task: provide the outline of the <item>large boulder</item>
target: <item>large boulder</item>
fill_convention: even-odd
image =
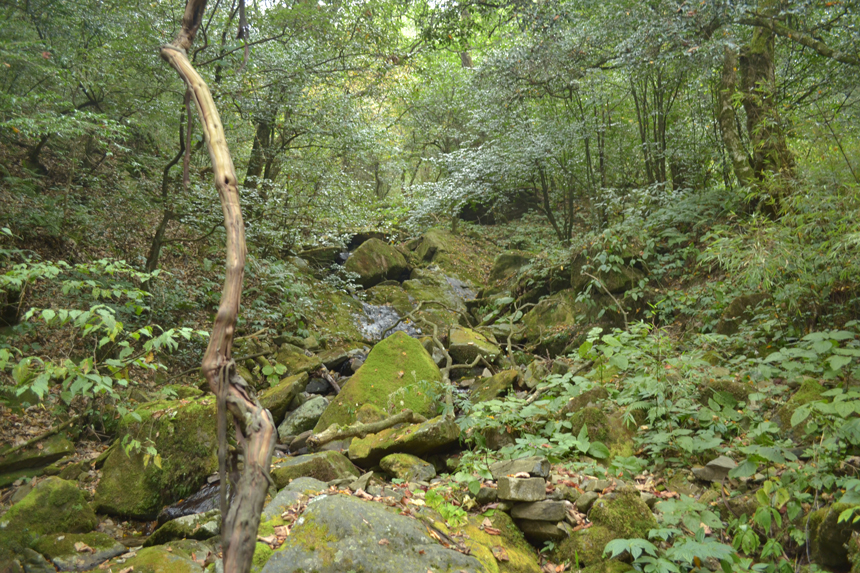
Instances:
[[[208,476],[217,471],[216,408],[214,396],[195,401],[162,401],[146,404],[124,417],[119,424],[119,442],[123,443],[127,436],[145,446],[152,442],[160,457],[161,468],[154,460],[145,457],[145,451],[126,451],[121,447],[114,447],[104,463],[101,479],[95,491],[94,504],[99,513],[142,519],[155,519],[162,506],[170,504],[198,490]]]
[[[850,504],[837,503],[812,512],[809,516],[808,523],[811,557],[813,562],[821,567],[829,569],[844,570],[850,566],[847,545],[853,532],[860,532],[860,523],[852,523],[851,519],[840,523],[838,517],[844,511],[852,507]]]
[[[357,274],[359,283],[365,288],[369,288],[387,279],[398,279],[408,268],[406,259],[397,249],[378,239],[373,238],[365,242],[354,251],[347,261],[345,266],[346,270]]]
[[[7,455],[0,456],[0,487],[6,487],[22,477],[31,477],[42,474],[44,467],[67,456],[75,454],[74,444],[61,434],[55,434],[40,443]]]
[[[444,416],[440,416],[419,424],[414,424],[400,428],[390,428],[351,442],[349,449],[349,457],[354,463],[363,467],[371,467],[379,462],[385,456],[395,453],[409,453],[417,456],[442,451],[458,441],[460,432],[459,427],[454,420]]]
[[[338,395],[326,409],[314,428],[315,433],[321,432],[333,424],[348,425],[356,422],[356,413],[364,404],[371,404],[383,411],[392,414],[408,409],[426,416],[435,413],[435,403],[433,397],[441,380],[441,372],[419,341],[402,332],[396,332],[374,346],[364,363],[343,387]]]
[[[527,253],[519,251],[507,251],[498,255],[495,260],[489,276],[490,285],[500,281],[505,281],[516,275],[521,268],[531,263],[532,257]]]
[[[288,443],[287,440],[313,428],[329,404],[329,400],[321,396],[317,396],[312,398],[287,415],[278,427],[278,432],[281,443]]]
[[[516,383],[521,379],[521,375],[518,369],[510,369],[498,373],[489,378],[484,379],[473,387],[470,392],[470,400],[475,403],[491,400],[499,397],[506,393]]]
[[[635,257],[633,257],[631,252],[621,254],[624,262],[614,266],[613,270],[600,271],[593,269],[587,272],[600,280],[599,291],[607,290],[614,294],[622,293],[638,285],[640,280],[646,277],[642,270],[631,265]],[[590,262],[586,256],[579,254],[570,264],[571,276],[571,288],[577,292],[582,290],[594,280],[590,277],[583,273],[583,268],[590,263],[592,267],[601,265],[595,261]]]
[[[457,532],[463,532],[463,543],[467,546],[471,553],[484,566],[486,573],[541,573],[541,569],[537,552],[526,540],[509,515],[501,511],[495,511],[491,516],[469,515],[467,523],[450,529],[440,518],[434,521],[433,526],[447,535]],[[488,531],[484,522],[489,519],[491,528],[500,532],[494,535]]]
[[[305,390],[309,381],[308,373],[304,372],[299,374],[282,379],[278,384],[262,391],[259,395],[259,401],[262,406],[271,412],[274,424],[280,424],[284,417],[290,404],[299,394]]]
[[[488,339],[483,335],[469,328],[457,327],[449,330],[449,342],[448,351],[455,363],[462,364],[471,364],[479,355],[484,357],[488,362],[493,362],[502,352],[498,345]]]
[[[93,530],[98,522],[94,512],[85,499],[83,494],[74,483],[55,477],[48,477],[37,484],[26,496],[11,507],[7,513],[0,518],[0,561],[3,557],[1,549],[23,549],[38,540],[41,536],[59,533],[87,533]]]
[[[438,571],[462,571],[478,573],[486,570],[475,558],[444,547],[431,537],[426,526],[419,521],[390,510],[383,505],[341,495],[319,496],[312,501],[291,531],[285,543],[268,561],[262,573],[294,573],[312,571],[319,573],[341,573],[352,570],[379,573],[392,573]]]
[[[738,332],[741,324],[752,319],[754,310],[759,304],[769,300],[769,294],[765,293],[755,293],[738,296],[723,311],[715,329],[718,334],[728,335],[732,335]]]
[[[273,460],[271,471],[271,476],[275,484],[279,489],[287,486],[294,479],[305,477],[310,477],[325,482],[337,479],[358,478],[361,472],[343,454],[333,451],[324,451],[322,452],[286,458],[282,460]]]
[[[127,552],[127,548],[105,533],[93,532],[84,534],[78,534],[46,535],[42,537],[33,545],[34,549],[48,559],[60,571],[86,571],[94,568],[102,562]],[[88,549],[80,551],[75,547],[81,547],[80,543]]]
[[[156,530],[144,543],[145,547],[164,544],[174,540],[189,539],[204,540],[212,538],[220,533],[221,523],[221,517],[220,510],[216,509],[208,512],[183,516],[167,522]]]
[[[399,453],[388,455],[380,460],[380,468],[393,478],[400,479],[408,482],[415,481],[423,481],[428,482],[436,476],[435,466],[415,456],[408,454]]]
[[[567,289],[542,300],[523,317],[523,336],[533,344],[535,351],[546,352],[552,355],[560,354],[593,326],[614,327],[623,327],[623,319],[617,311],[613,310],[614,300],[607,295],[592,296],[593,301],[578,301],[578,292],[574,289]]]

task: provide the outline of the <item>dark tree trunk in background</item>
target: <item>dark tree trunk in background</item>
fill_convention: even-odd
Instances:
[[[222,512],[224,507],[225,467],[225,439],[226,409],[232,414],[238,443],[244,452],[244,465],[230,509],[222,517],[222,542],[224,571],[228,573],[246,573],[251,567],[259,522],[269,483],[269,469],[275,442],[275,427],[270,413],[261,407],[247,383],[236,374],[231,352],[242,287],[246,251],[244,225],[239,203],[238,183],[220,117],[208,87],[189,61],[187,54],[202,21],[207,0],[188,0],[179,33],[172,43],[161,47],[161,55],[177,72],[186,85],[195,104],[206,142],[223,211],[227,242],[226,276],[221,300],[202,365],[202,371],[218,400],[219,456],[222,490]]]

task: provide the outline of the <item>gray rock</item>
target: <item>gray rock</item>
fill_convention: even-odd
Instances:
[[[322,481],[328,481],[343,478],[349,478],[354,479],[360,475],[359,471],[342,453],[331,451],[317,453],[287,458],[279,461],[273,461],[271,475],[276,487],[283,488],[294,479],[302,477],[312,477]]]
[[[583,490],[586,492],[602,492],[613,484],[611,481],[603,479],[595,479],[593,480],[588,480],[583,486]]]
[[[304,403],[297,409],[287,414],[284,420],[278,428],[278,434],[284,442],[287,436],[295,436],[309,430],[313,429],[319,419],[322,415],[329,403],[327,399],[321,396],[317,396]]]
[[[560,501],[540,501],[536,502],[515,504],[511,512],[511,516],[516,519],[523,519],[535,521],[545,521],[558,522],[564,520],[567,511],[564,502]]]
[[[530,389],[533,389],[549,375],[549,371],[542,360],[535,360],[527,366],[523,378],[523,382],[526,387]]]
[[[415,456],[408,454],[392,454],[381,459],[380,462],[380,467],[393,478],[397,478],[408,482],[421,481],[428,481],[436,477],[436,471],[433,465]]]
[[[486,505],[495,502],[498,498],[498,493],[496,488],[485,487],[481,486],[476,496],[476,502],[480,505]]]
[[[296,479],[279,491],[269,504],[266,505],[262,513],[262,519],[265,520],[280,516],[283,512],[306,495],[321,492],[327,490],[328,484],[314,478],[308,477],[301,477]]]
[[[407,453],[418,456],[442,451],[459,440],[460,432],[459,427],[454,420],[443,416],[438,416],[420,424],[414,424],[398,428],[392,428],[352,441],[349,446],[349,457],[355,463],[364,467],[372,467],[387,455],[395,453]]]
[[[469,573],[484,572],[484,567],[474,558],[443,547],[428,535],[426,528],[420,521],[398,514],[382,505],[342,495],[316,497],[297,521],[285,543],[269,560],[263,569],[262,573],[294,573],[312,571],[319,573],[343,573],[350,570],[380,573],[405,573],[433,571],[465,571]]]
[[[699,479],[710,482],[723,482],[728,477],[728,473],[737,466],[736,462],[726,456],[721,455],[715,459],[710,461],[703,467],[692,468],[692,473]]]
[[[576,509],[581,513],[586,513],[589,511],[596,500],[599,499],[599,495],[595,492],[591,491],[583,493],[579,496],[575,502]]]
[[[185,539],[205,540],[220,534],[221,519],[220,510],[216,509],[205,513],[184,516],[167,522],[156,530],[144,543],[145,547],[164,544],[171,541]]]
[[[533,477],[537,477],[548,478],[550,470],[550,463],[546,458],[538,456],[532,456],[514,460],[502,461],[490,465],[490,471],[494,479],[498,480],[499,478],[523,472],[529,473]]]
[[[570,526],[564,522],[557,523],[546,521],[536,521],[520,519],[516,521],[517,526],[521,529],[525,537],[534,544],[541,544],[547,541],[561,541],[569,537],[571,530]]]
[[[95,532],[87,534],[68,534],[44,536],[37,541],[33,548],[52,562],[58,571],[84,571],[92,569],[101,563],[126,552],[127,548],[106,534]],[[93,550],[79,552],[75,548],[75,543],[83,543]],[[33,571],[28,566],[24,565],[25,572]]]
[[[371,471],[364,474],[360,477],[352,482],[348,487],[353,491],[358,491],[359,489],[367,491],[368,485],[370,481],[374,474],[375,473]]]
[[[498,498],[504,500],[529,502],[545,500],[546,495],[546,481],[542,478],[520,478],[502,477],[498,479]]]
[[[322,395],[326,395],[332,390],[331,386],[328,381],[322,378],[312,378],[309,382],[305,390],[308,394]]]

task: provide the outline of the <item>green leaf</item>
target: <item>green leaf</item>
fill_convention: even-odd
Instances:
[[[745,460],[735,468],[729,471],[728,476],[731,478],[736,478],[749,477],[755,474],[758,468],[758,464],[748,459]]]
[[[828,358],[827,361],[833,371],[838,371],[844,366],[852,362],[852,358],[844,356],[833,355]]]
[[[653,544],[646,540],[638,538],[633,539],[615,539],[606,544],[604,548],[604,555],[609,554],[609,558],[614,558],[628,551],[635,560],[645,552],[653,557],[657,557],[657,548]]]
[[[41,315],[43,319],[46,323],[50,323],[55,317],[56,315],[55,311],[54,311],[50,309],[46,309],[42,311]]]
[[[592,442],[586,454],[597,459],[606,459],[610,456],[610,452],[607,446],[600,442]]]
[[[794,427],[800,424],[806,420],[809,416],[811,412],[811,408],[805,405],[797,408],[792,415],[790,422],[792,427]]]

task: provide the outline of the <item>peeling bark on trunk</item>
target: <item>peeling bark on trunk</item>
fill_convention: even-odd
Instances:
[[[188,0],[178,36],[171,44],[162,46],[160,54],[177,72],[188,88],[196,107],[211,160],[217,188],[221,201],[227,238],[226,278],[220,305],[214,323],[209,345],[203,359],[202,370],[213,392],[233,416],[237,439],[244,452],[244,466],[232,504],[223,519],[222,542],[224,572],[243,573],[250,570],[261,512],[269,483],[269,469],[275,442],[275,427],[270,413],[261,407],[247,383],[237,374],[231,356],[232,343],[241,294],[246,250],[243,219],[240,208],[237,180],[219,114],[208,87],[189,61],[186,51],[191,47],[205,11],[206,0]],[[220,427],[226,422],[221,414]]]

